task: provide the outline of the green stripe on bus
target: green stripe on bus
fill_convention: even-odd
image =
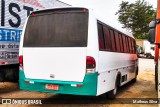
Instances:
[[[31,79],[25,78],[24,72],[20,70],[19,79],[20,89],[25,90],[31,91],[44,92],[54,93],[65,94],[79,95],[83,95],[96,96],[97,94],[97,80],[98,72],[90,74],[86,74],[83,82],[73,82],[65,81],[47,80],[43,80]],[[58,91],[54,90],[49,90],[45,89],[45,85],[48,84],[52,84],[59,85],[59,89]],[[79,87],[71,86],[72,83],[72,85],[77,84],[82,84],[82,87]],[[30,84],[26,84],[25,80],[26,81],[30,81],[31,82]]]

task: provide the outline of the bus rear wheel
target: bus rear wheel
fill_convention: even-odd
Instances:
[[[115,99],[118,89],[118,87],[120,84],[119,85],[120,81],[120,76],[118,76],[118,78],[116,80],[115,84],[115,88],[112,90],[106,93],[107,98],[112,99],[110,100]]]
[[[17,82],[19,77],[18,74],[18,70],[13,68],[11,70],[10,68],[5,70],[6,72],[5,77],[7,81],[16,82]]]
[[[137,82],[137,77],[139,70],[138,66],[136,69],[135,79],[134,77],[131,82],[133,82],[133,83]]]
[[[0,74],[0,82],[3,82],[5,78],[3,71],[1,69]]]

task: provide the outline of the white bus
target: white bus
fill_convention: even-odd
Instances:
[[[85,8],[78,8],[73,7],[69,8],[58,8],[39,11],[33,12],[29,17],[23,32],[20,44],[20,51],[19,55],[20,67],[20,89],[24,90],[55,93],[65,94],[82,95],[97,96],[105,93],[110,98],[115,98],[116,93],[118,87],[123,85],[132,80],[135,81],[138,73],[138,60],[135,47],[135,40],[132,35],[128,35],[117,30],[101,21],[95,17],[92,10]]]

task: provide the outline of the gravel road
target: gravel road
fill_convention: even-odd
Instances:
[[[30,106],[30,107],[34,106],[38,107],[39,106],[44,106],[67,107],[86,107],[84,106],[91,107],[120,107],[118,106],[127,107],[157,107],[157,105],[155,104],[126,104],[121,100],[126,100],[126,101],[130,98],[157,98],[157,94],[154,88],[154,60],[152,59],[139,59],[139,74],[136,83],[131,83],[124,86],[120,88],[116,98],[118,99],[112,101],[105,98],[103,95],[98,97],[88,97],[80,96],[62,95],[58,95],[46,93],[32,92],[25,91],[19,90],[18,85],[18,83],[5,82],[1,83],[0,84],[0,97],[3,98],[46,98],[41,101],[46,101],[53,102],[53,101],[58,99],[58,104],[54,104],[50,105],[49,104],[45,105],[23,105],[24,106]],[[8,107],[17,106],[21,107],[22,105],[0,105],[0,106],[4,107]],[[75,104],[63,104],[64,102],[73,103]]]

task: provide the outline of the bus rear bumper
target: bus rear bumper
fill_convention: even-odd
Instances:
[[[48,80],[43,80],[31,79],[25,78],[24,72],[21,70],[20,69],[19,76],[19,81],[20,89],[23,90],[33,91],[40,92],[45,92],[57,94],[68,94],[77,95],[81,95],[96,96],[97,94],[97,78],[98,74],[97,72],[92,74],[86,74],[83,82],[74,82],[64,81],[60,81],[52,80],[54,81]],[[49,84],[56,85],[58,86],[58,90],[50,90],[46,89],[46,85]]]

